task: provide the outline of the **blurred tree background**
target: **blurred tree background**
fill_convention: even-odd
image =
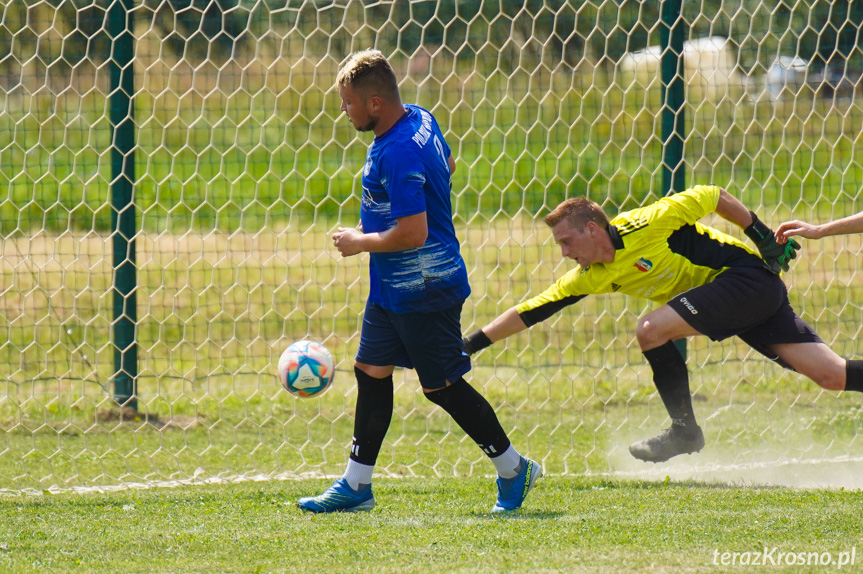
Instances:
[[[354,174],[364,154],[354,132],[340,122],[331,83],[339,64],[350,51],[374,46],[388,55],[402,78],[405,99],[433,109],[468,168],[456,174],[455,188],[468,190],[457,206],[463,216],[486,209],[509,216],[524,208],[531,216],[569,194],[599,189],[617,208],[639,202],[655,191],[660,147],[653,116],[660,105],[657,88],[643,84],[621,85],[617,67],[624,55],[660,44],[659,1],[473,0],[410,1],[140,0],[131,11],[135,39],[136,202],[144,229],[235,228],[254,229],[292,215],[335,216],[356,211]],[[111,47],[106,20],[111,0],[0,0],[0,232],[110,228],[108,205],[110,128],[106,115]],[[729,39],[738,76],[752,85],[763,80],[781,55],[806,61],[809,75],[835,78],[858,91],[863,70],[863,0],[704,0],[683,5],[689,40],[711,36]],[[794,96],[804,122],[798,127],[759,118],[749,127],[735,125],[761,113],[754,107],[717,131],[710,126],[729,120],[742,100],[724,99],[725,111],[689,121],[697,128],[687,144],[689,164],[710,167],[699,176],[717,181],[754,179],[737,159],[764,166],[754,180],[776,177],[770,202],[781,202],[789,180],[775,168],[802,169],[812,157],[775,160],[777,150],[806,131],[806,106],[818,106],[815,90]],[[704,155],[702,149],[725,150],[723,156]],[[857,176],[837,171],[843,183]],[[770,140],[757,139],[767,130]]]
[[[369,25],[386,22],[394,33],[380,33],[375,46],[387,53],[412,54],[421,47],[445,46],[463,60],[473,60],[481,51],[487,37],[506,47],[510,39],[534,37],[542,39],[546,55],[573,66],[587,56],[598,62],[615,62],[625,53],[658,44],[659,1],[609,0],[598,4],[576,0],[449,0],[427,1],[397,0],[373,4],[360,17]],[[846,65],[858,71],[863,63],[863,0],[811,0],[803,3],[786,0],[707,0],[684,3],[684,15],[693,37],[713,35],[730,38],[741,51],[740,65],[747,74],[771,63],[760,59],[778,55],[798,56],[817,65]],[[338,30],[345,16],[333,8],[346,3],[329,0],[256,0],[143,0],[133,11],[137,23],[155,31],[163,41],[163,55],[179,59],[223,61],[241,52],[255,50],[255,43],[280,29]],[[0,65],[8,85],[22,64],[37,56],[37,71],[47,70],[60,77],[69,77],[75,67],[87,61],[103,62],[111,52],[105,21],[110,0],[14,0],[0,3],[3,18],[0,39]],[[318,47],[322,53],[338,51],[328,35],[320,34]],[[47,26],[57,29],[62,36],[42,36],[39,29]],[[501,58],[518,60],[517,50],[503,50]]]

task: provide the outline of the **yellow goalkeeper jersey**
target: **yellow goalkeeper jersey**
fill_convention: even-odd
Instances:
[[[578,301],[587,295],[619,292],[665,304],[676,295],[695,287],[708,283],[729,267],[767,267],[757,252],[742,242],[722,232],[701,224],[696,220],[716,210],[721,188],[714,186],[697,186],[682,192],[663,198],[649,206],[622,213],[611,219],[608,232],[616,250],[614,263],[594,263],[585,269],[577,265],[544,292],[517,305],[516,310],[528,326],[544,320],[559,310]]]

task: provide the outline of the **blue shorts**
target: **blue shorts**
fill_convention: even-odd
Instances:
[[[375,366],[396,366],[415,369],[423,389],[440,389],[446,385],[446,381],[456,382],[471,369],[470,358],[463,350],[460,320],[462,303],[446,309],[429,313],[396,313],[373,303],[367,303],[363,321],[360,343],[356,358],[357,362]]]

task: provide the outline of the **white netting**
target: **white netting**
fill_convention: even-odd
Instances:
[[[138,414],[122,413],[113,402],[111,165],[109,0],[0,1],[0,407],[0,488],[106,485],[221,475],[273,475],[341,472],[351,435],[355,392],[352,370],[365,294],[367,258],[340,259],[327,237],[336,226],[357,222],[360,171],[369,141],[341,117],[333,81],[339,64],[350,51],[376,46],[389,57],[401,79],[402,100],[421,104],[435,114],[458,161],[453,187],[457,226],[474,293],[465,306],[463,328],[473,330],[567,270],[540,217],[565,197],[586,193],[612,213],[654,201],[663,193],[659,3],[629,1],[287,2],[232,0],[146,0],[134,3],[135,206],[137,211]],[[861,12],[856,3],[741,1],[686,3],[686,182],[722,184],[774,226],[790,216],[822,220],[859,212],[863,182]],[[650,306],[622,296],[591,297],[539,327],[478,354],[470,380],[488,396],[516,445],[554,473],[637,472],[624,446],[653,433],[667,421],[634,338],[635,319]],[[860,397],[832,394],[765,361],[734,340],[716,345],[699,339],[688,347],[696,410],[707,432],[708,449],[684,464],[718,469],[806,460],[859,460]],[[788,277],[793,304],[841,356],[857,356],[863,318],[859,236],[808,243]],[[424,399],[412,372],[397,375],[396,414],[378,465],[384,472],[420,475],[491,472],[483,455],[445,415]],[[322,341],[337,358],[337,382],[320,400],[296,400],[279,389],[274,365],[285,346],[304,337]]]

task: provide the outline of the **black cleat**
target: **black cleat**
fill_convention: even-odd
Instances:
[[[699,452],[705,445],[703,431],[697,425],[693,429],[672,424],[670,428],[664,430],[657,436],[634,443],[629,448],[631,455],[640,460],[648,462],[664,462],[675,456],[682,454],[690,454]]]

